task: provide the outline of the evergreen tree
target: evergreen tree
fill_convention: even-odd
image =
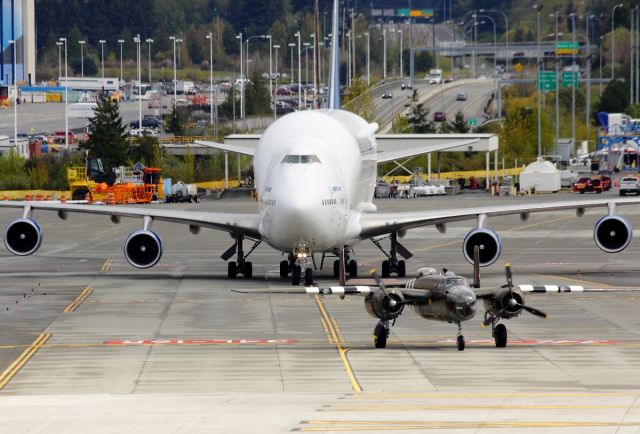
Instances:
[[[94,110],[94,117],[89,120],[89,138],[82,147],[89,150],[89,155],[96,158],[101,158],[106,171],[110,171],[112,167],[123,165],[127,157],[129,148],[122,119],[119,113],[119,109],[118,102],[106,97],[100,97]]]
[[[271,100],[266,80],[262,78],[257,71],[252,74],[250,81],[245,89],[245,105],[246,115],[250,116],[253,115],[266,115],[272,113]]]
[[[617,80],[608,83],[604,90],[597,107],[596,112],[621,113],[625,112],[629,105],[629,97],[628,90],[622,82]]]
[[[436,129],[434,123],[429,118],[429,110],[421,103],[414,102],[407,116],[407,121],[412,133],[419,134],[435,133]]]
[[[185,125],[184,117],[181,110],[174,104],[173,106],[167,122],[166,131],[167,132],[176,136],[181,136],[185,135],[185,130],[184,123]]]
[[[464,134],[469,132],[470,128],[461,110],[458,110],[455,115],[453,120],[450,122],[451,132],[460,133]]]

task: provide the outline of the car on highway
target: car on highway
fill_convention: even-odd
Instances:
[[[466,101],[467,99],[467,94],[464,92],[458,92],[456,96],[456,101]]]
[[[446,121],[446,113],[442,111],[437,111],[434,113],[433,120],[436,122],[441,122]]]
[[[382,99],[389,99],[393,98],[393,94],[390,92],[384,92],[382,95]]]
[[[450,83],[454,81],[454,80],[453,76],[446,76],[448,77],[444,78],[444,83]]]
[[[409,79],[405,79],[401,85],[401,89],[403,90],[407,89],[411,90],[412,88],[412,81]]]

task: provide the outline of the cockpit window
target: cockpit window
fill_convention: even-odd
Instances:
[[[446,281],[446,285],[445,283],[446,288],[450,288],[454,286],[466,286],[466,283],[464,278],[460,277],[457,277],[453,278],[447,278]]]
[[[282,163],[298,164],[321,163],[317,155],[286,155],[282,161]]]

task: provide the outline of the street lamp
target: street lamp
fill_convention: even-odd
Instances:
[[[317,47],[316,40],[316,36],[314,32],[309,36],[312,38],[313,56],[313,107],[314,109],[318,108],[317,103],[317,96],[319,91],[318,87],[317,78],[317,58],[316,60],[317,55],[316,51]]]
[[[278,50],[280,47],[280,45],[276,44],[272,46],[275,50],[275,66],[274,70],[275,78],[274,88],[275,90],[273,95],[274,117],[274,121],[277,117],[277,105],[276,103],[277,99],[277,95],[278,73]]]
[[[363,34],[366,36],[367,44],[367,86],[371,85],[370,84],[370,35],[367,31]]]
[[[210,50],[210,100],[209,98],[210,104],[210,125],[213,125],[214,121],[213,112],[214,103],[213,98],[213,41],[212,34],[210,31],[205,38],[209,40]]]
[[[270,96],[273,97],[273,84],[272,77],[273,79],[272,62],[272,36],[270,35],[266,35],[267,40],[268,38],[269,44],[269,86]]]
[[[64,42],[56,41],[56,45],[58,46],[58,56],[59,72],[57,81],[58,83],[60,82],[61,74],[61,48]]]
[[[9,40],[8,43],[13,46],[13,74],[12,72],[13,77],[14,97],[13,106],[14,104],[14,146],[17,150],[18,145],[17,126],[17,105],[18,91],[16,73],[16,65],[17,61],[16,52],[16,40]]]
[[[487,15],[476,15],[479,17],[489,19],[493,25],[494,47],[494,71],[497,70],[497,49],[496,40],[497,42],[496,33],[497,35],[496,29],[496,25],[495,21],[491,16]]]
[[[118,39],[117,42],[119,43],[120,47],[120,81],[123,81],[123,43],[126,41],[123,39]]]
[[[348,56],[347,69],[347,86],[351,88],[351,82],[352,78],[351,71],[351,67],[352,63],[351,58],[351,46],[352,48],[351,39],[351,31],[350,31],[346,33],[347,41],[347,52]]]
[[[294,49],[296,45],[295,43],[289,43],[288,46],[291,50],[290,51],[291,57],[290,64],[291,70],[290,77],[290,81],[291,85],[293,83],[293,79],[294,73],[293,74],[294,69],[293,62],[293,55]]]
[[[386,79],[387,75],[387,71],[386,52],[386,30],[384,27],[384,23],[383,26],[382,32],[383,40],[383,79]]]
[[[507,53],[505,63],[505,72],[508,73],[509,71],[509,62],[510,58],[509,53],[509,24],[507,15],[503,11],[495,10],[479,9],[479,13],[498,13],[502,15],[505,20],[505,45]]]
[[[79,40],[78,43],[80,44],[81,52],[81,77],[84,77],[84,71],[83,52],[83,48],[86,42],[85,40]]]
[[[240,100],[241,98],[240,105],[240,115],[241,119],[244,119],[244,87],[243,64],[243,34],[239,33],[236,37],[240,42]],[[235,108],[234,110],[234,116],[235,114]]]
[[[612,35],[611,58],[611,80],[613,81],[615,77],[615,64],[614,66],[615,58],[615,27],[614,23],[615,11],[618,8],[624,6],[622,5],[624,4],[620,3],[616,5],[615,5],[612,10],[612,14],[611,18],[612,22],[611,27],[612,31]]]
[[[69,144],[68,140],[69,132],[68,134],[69,129],[68,122],[68,75],[67,52],[67,37],[62,37],[58,40],[64,44],[65,74],[65,146],[68,151],[69,149]]]
[[[401,79],[403,76],[403,67],[402,62],[403,58],[402,49],[403,51],[402,44],[403,46],[402,35],[402,30],[398,30],[392,29],[389,31],[392,33],[397,33],[399,34],[400,44],[400,66],[399,70]]]
[[[549,16],[553,16],[555,20],[555,72],[556,76],[555,81],[555,111],[556,109],[555,118],[555,140],[554,155],[557,156],[559,136],[559,95],[560,91],[559,78],[559,73],[558,44],[558,21],[560,15],[556,11]]]
[[[301,108],[302,102],[301,96],[302,97],[301,74],[301,34],[299,30],[294,36],[296,36],[298,40],[297,42],[298,54],[298,110],[302,109]]]
[[[303,45],[305,49],[305,84],[308,85],[308,50],[311,45],[309,42],[304,42]]]
[[[544,6],[536,4],[532,8],[536,10],[537,18],[537,31],[536,35],[537,39],[537,44],[536,73],[537,112],[537,155],[539,159],[542,155],[541,142],[541,101],[540,78],[539,78],[541,62],[540,61],[540,13],[543,7]]]
[[[148,38],[145,40],[148,44],[148,54],[149,68],[148,72],[149,76],[149,83],[153,82],[152,81],[151,72],[151,45],[154,41],[153,39],[149,38]]]
[[[177,103],[177,80],[176,59],[176,43],[181,40],[174,35],[175,36],[170,36],[169,39],[173,41],[173,65],[174,75],[173,79],[174,99],[174,107]]]
[[[142,130],[142,96],[141,89],[142,91],[141,80],[141,66],[140,62],[141,52],[140,43],[141,45],[141,39],[139,34],[134,37],[134,41],[137,45],[137,50],[136,54],[137,60],[137,74],[138,90],[139,112],[139,129]]]
[[[99,42],[101,46],[101,58],[102,74],[102,78],[104,78],[104,45],[106,42],[106,40],[99,40]]]

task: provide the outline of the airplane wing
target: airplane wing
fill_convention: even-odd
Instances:
[[[37,210],[50,211],[57,211],[60,218],[66,218],[68,213],[85,213],[109,216],[113,218],[125,217],[138,218],[150,218],[154,220],[183,224],[198,227],[203,227],[241,234],[257,239],[261,238],[258,228],[259,224],[259,214],[214,213],[154,208],[140,208],[125,206],[64,204],[58,203],[10,201],[0,201],[0,208],[22,208],[25,215]]]
[[[360,218],[361,231],[359,238],[363,239],[414,228],[432,225],[445,225],[445,223],[474,219],[481,215],[492,216],[514,215],[518,214],[527,217],[529,213],[557,210],[566,210],[575,209],[580,214],[587,208],[605,207],[614,208],[618,205],[640,205],[640,198],[620,199],[607,199],[542,203],[519,204],[470,208],[461,208],[446,210],[407,212],[363,213]]]
[[[228,151],[245,155],[254,156],[255,154],[255,147],[244,146],[238,145],[225,144],[221,143],[206,141],[198,141],[200,140],[194,142],[199,145],[212,148],[217,149],[224,151]]]
[[[457,141],[453,142],[436,144],[427,144],[422,146],[389,151],[379,151],[377,155],[377,162],[382,163],[401,159],[417,155],[440,151],[462,146],[467,146],[479,142],[478,138],[469,140]]]
[[[337,296],[343,297],[346,296],[367,296],[372,294],[381,289],[379,286],[356,285],[354,286],[342,286],[320,287],[311,286],[309,287],[293,287],[250,289],[232,289],[231,292],[246,294],[259,294],[302,295]],[[429,300],[431,293],[429,290],[409,288],[401,287],[388,287],[386,288],[399,290],[402,294],[405,300],[405,304],[423,303]]]

